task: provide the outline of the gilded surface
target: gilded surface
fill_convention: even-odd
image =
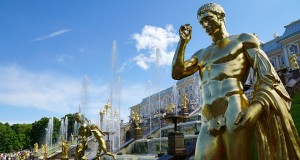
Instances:
[[[62,138],[62,143],[61,148],[62,146],[62,151],[61,158],[65,159],[68,158],[68,147],[67,142],[63,139]]]
[[[182,103],[183,107],[182,105],[183,108],[187,108],[188,99],[187,98],[185,94],[186,93],[182,93],[182,99],[183,105]]]
[[[291,67],[291,70],[299,69],[298,60],[298,58],[296,54],[292,53],[289,58]]]
[[[251,143],[250,132],[253,128],[256,136],[258,155],[258,159],[300,159],[300,141],[289,111],[290,103],[290,99],[277,74],[268,59],[265,53],[259,47],[260,43],[255,35],[244,33],[237,35],[229,35],[226,30],[225,25],[225,13],[223,9],[220,5],[213,3],[208,3],[199,8],[197,16],[199,22],[208,35],[212,38],[213,43],[209,46],[196,52],[190,59],[184,61],[184,55],[186,47],[192,36],[192,27],[188,24],[184,25],[180,27],[180,39],[173,59],[172,72],[172,77],[178,80],[198,72],[202,81],[203,104],[202,109],[203,120],[197,142],[195,154],[195,159],[199,160],[220,159],[245,159],[251,159]],[[243,87],[251,67],[253,68],[255,77],[255,85],[253,95],[253,99],[250,104],[244,93]]]
[[[75,117],[76,122],[80,123],[81,126],[80,127],[78,130],[79,136],[78,140],[79,142],[76,149],[76,154],[75,159],[78,160],[86,160],[87,158],[85,155],[85,151],[88,147],[88,143],[87,141],[88,137],[93,136],[97,140],[98,146],[98,150],[96,159],[99,160],[100,160],[101,153],[103,150],[104,154],[111,156],[111,157],[116,160],[116,158],[112,153],[108,152],[106,145],[106,143],[103,137],[105,136],[104,132],[101,131],[96,125],[92,124],[93,125],[88,125],[85,121],[82,114],[76,112]]]
[[[75,116],[75,121],[78,123],[80,123],[80,126],[78,130],[78,135],[79,137],[77,141],[80,142],[77,145],[76,149],[76,153],[75,158],[77,160],[85,160],[87,159],[85,155],[85,151],[88,147],[88,145],[87,138],[92,135],[91,131],[83,118],[83,115],[79,113],[76,113]]]
[[[34,146],[34,153],[37,154],[38,152],[38,143],[35,143]]]
[[[100,160],[102,158],[100,158],[102,150],[104,153],[105,154],[110,156],[115,160],[116,160],[116,157],[112,154],[109,152],[108,152],[107,148],[106,143],[103,137],[106,135],[95,125],[91,125],[90,127],[91,131],[92,132],[94,136],[97,141],[98,145],[97,157],[96,160]]]

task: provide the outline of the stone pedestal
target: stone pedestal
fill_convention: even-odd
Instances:
[[[189,115],[188,108],[184,107],[186,108],[181,108],[182,117],[183,116],[188,116]]]
[[[135,128],[134,138],[137,140],[137,139],[141,139],[142,137],[142,132],[141,128]]]
[[[34,152],[34,157],[33,155],[34,159],[34,160],[38,160],[38,152]]]
[[[181,156],[185,155],[186,150],[184,144],[184,135],[183,133],[175,132],[171,132],[170,134],[169,132],[168,139],[168,148],[169,148],[167,152],[170,155],[177,156]]]

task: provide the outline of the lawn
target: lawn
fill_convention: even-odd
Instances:
[[[292,99],[292,104],[290,112],[292,116],[294,122],[297,129],[298,134],[299,136],[300,130],[300,94],[295,95]]]

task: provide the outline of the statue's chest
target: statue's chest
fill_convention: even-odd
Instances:
[[[226,43],[226,42],[215,45],[208,48],[206,52],[202,62],[204,67],[207,67],[213,64],[220,64],[224,63],[224,64],[230,61],[235,59],[237,56],[243,52],[242,49],[242,45],[243,44],[232,41],[230,41]]]

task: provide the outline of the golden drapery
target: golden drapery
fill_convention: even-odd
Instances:
[[[278,76],[275,70],[272,66],[267,57],[266,54],[259,49],[249,49],[248,52],[248,58],[249,58],[254,70],[255,79],[254,86],[253,98],[252,102],[258,102],[262,104],[264,112],[260,117],[255,125],[255,131],[257,147],[258,157],[261,160],[267,160],[271,159],[280,160],[284,160],[288,159],[292,160],[296,160],[300,159],[300,140],[298,134],[291,116],[289,112],[291,104],[291,100],[288,94]]]

